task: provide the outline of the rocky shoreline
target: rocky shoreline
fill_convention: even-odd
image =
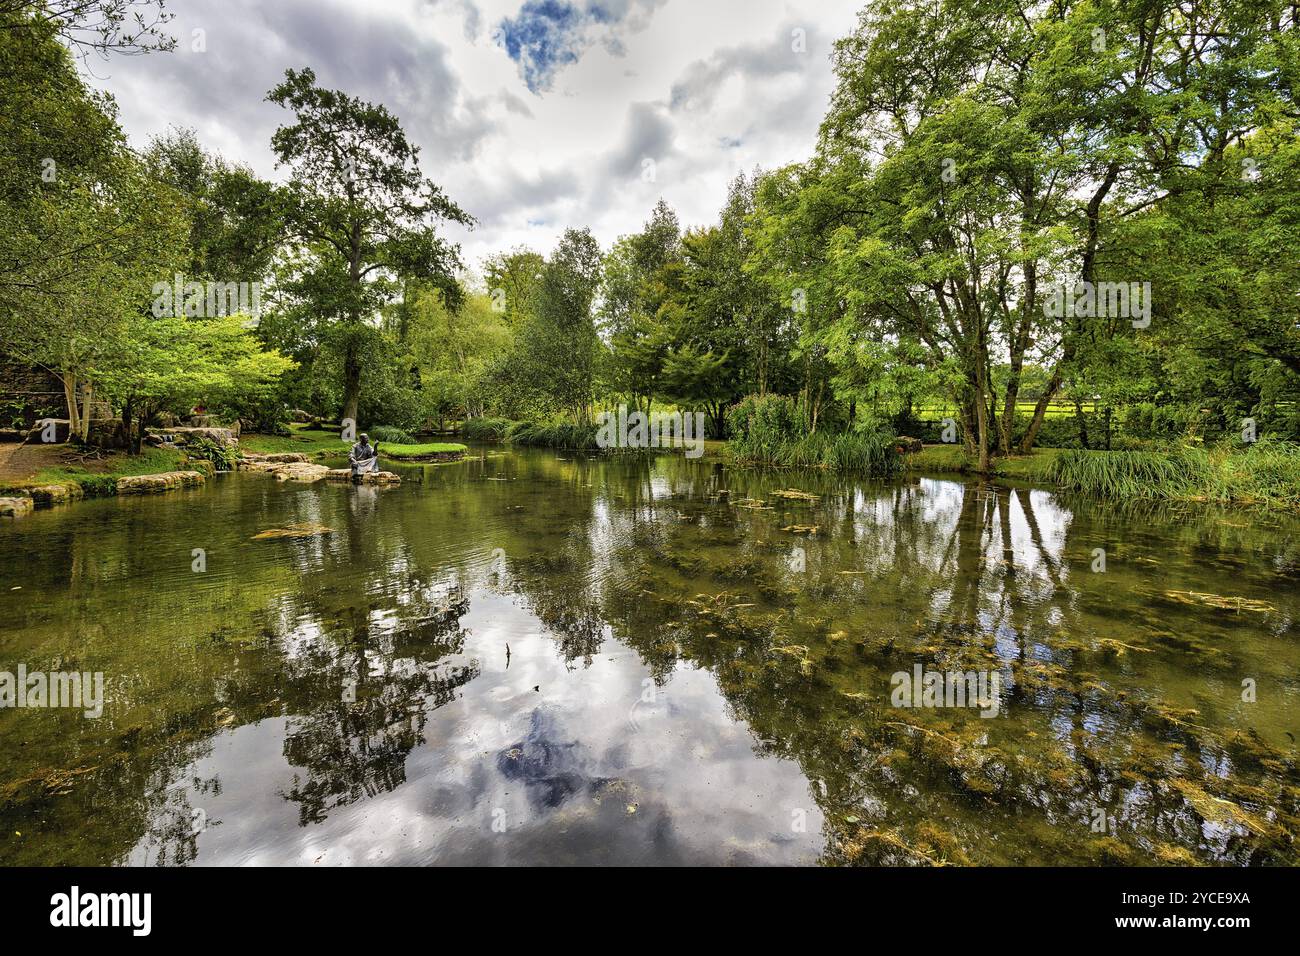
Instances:
[[[311,461],[308,455],[301,453],[247,454],[235,462],[235,470],[266,474],[280,481],[311,483],[318,481],[349,482],[354,481],[349,468],[331,468]],[[192,461],[191,468],[155,474],[119,477],[115,482],[112,492],[119,496],[153,494],[201,486],[217,472],[210,461]],[[85,490],[75,480],[64,483],[36,485],[15,489],[18,493],[0,498],[0,518],[15,518],[24,516],[36,509],[75,502],[87,497]],[[401,477],[390,472],[383,471],[357,476],[357,484],[388,486],[401,484]]]

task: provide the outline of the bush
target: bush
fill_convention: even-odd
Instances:
[[[386,425],[377,425],[369,429],[368,435],[372,442],[383,442],[406,445],[416,444],[415,439],[410,433],[400,428]]]
[[[726,414],[733,449],[742,457],[762,461],[775,461],[782,450],[797,442],[804,432],[797,403],[792,397],[774,394],[747,396],[729,409]]]
[[[229,446],[206,437],[198,436],[190,439],[185,446],[185,452],[188,458],[211,462],[218,471],[230,471],[239,455],[238,449],[234,446]]]

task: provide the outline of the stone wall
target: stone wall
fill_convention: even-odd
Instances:
[[[65,419],[68,415],[62,382],[58,376],[43,368],[0,360],[0,428],[21,427],[28,430],[39,420],[47,418]],[[92,419],[112,417],[112,412],[106,402],[92,401]]]

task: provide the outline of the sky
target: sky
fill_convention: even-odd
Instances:
[[[288,68],[312,67],[319,83],[389,107],[421,150],[422,171],[477,220],[475,228],[446,227],[473,271],[487,255],[523,244],[547,254],[565,228],[589,226],[606,249],[620,235],[638,231],[661,196],[673,206],[685,227],[715,222],[730,179],[757,166],[768,169],[809,157],[834,84],[830,60],[834,40],[854,27],[857,5],[853,0],[170,0],[176,51],[90,62],[92,84],[114,95],[128,139],[139,149],[171,127],[194,128],[206,147],[271,179],[284,179],[269,146],[271,135],[290,115],[264,98]]]

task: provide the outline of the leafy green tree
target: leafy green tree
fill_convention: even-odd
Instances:
[[[517,333],[511,361],[512,371],[508,386],[538,398],[542,406],[564,411],[581,423],[589,423],[602,345],[595,326],[593,305],[600,286],[602,259],[599,244],[588,230],[567,229],[544,267],[529,312]]]
[[[145,427],[162,411],[184,411],[198,403],[233,406],[255,402],[273,387],[278,376],[291,368],[293,362],[276,352],[267,351],[247,327],[245,314],[200,319],[136,316],[114,359],[114,373],[105,387],[120,405],[132,452],[139,453]]]
[[[474,221],[419,170],[418,149],[408,141],[398,121],[385,107],[317,86],[313,70],[287,70],[284,81],[268,93],[268,100],[294,112],[295,121],[276,130],[271,143],[280,163],[289,167],[293,176],[283,193],[286,223],[301,246],[297,281],[286,287],[333,329],[325,342],[341,356],[342,417],[356,420],[368,340],[379,334],[370,320],[400,292],[399,280],[417,279],[441,289],[450,300],[460,293],[453,273],[461,265],[458,248],[437,235],[439,221],[469,225]]]

